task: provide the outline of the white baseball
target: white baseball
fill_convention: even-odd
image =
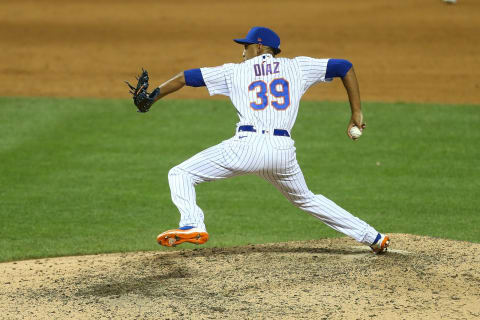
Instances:
[[[350,130],[349,132],[352,137],[356,139],[357,138],[359,138],[362,134],[361,130],[356,126],[353,126]]]

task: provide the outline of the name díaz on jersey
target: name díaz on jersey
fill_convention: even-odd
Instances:
[[[279,66],[280,62],[273,62],[273,68],[271,63],[265,63],[265,60],[263,63],[259,64],[254,64],[254,68],[255,76],[263,76],[280,73]]]

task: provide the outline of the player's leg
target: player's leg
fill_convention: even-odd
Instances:
[[[203,210],[196,204],[196,197],[195,186],[200,183],[207,181],[212,181],[230,177],[240,174],[228,168],[224,162],[225,154],[225,149],[223,143],[219,144],[202,151],[180,164],[172,168],[168,174],[168,178],[172,200],[179,210],[181,215],[180,226],[193,226],[206,232]]]
[[[181,215],[180,224],[180,228],[176,229],[168,230],[157,237],[157,241],[162,245],[169,246],[179,244],[186,241],[201,244],[208,240],[208,236],[204,222],[204,214],[201,208],[197,205],[196,200],[195,186],[200,183],[207,181],[211,181],[222,179],[255,171],[259,164],[260,156],[256,155],[255,150],[261,150],[254,141],[241,140],[237,136],[203,151],[173,168],[169,171],[168,178],[171,191],[172,200],[179,210]]]
[[[178,229],[173,229],[165,231],[157,236],[157,242],[164,246],[175,246],[184,242],[188,242],[198,244],[202,244],[208,241],[209,236],[204,223],[204,215],[202,209],[196,204],[196,198],[195,185],[202,182],[215,180],[230,177],[236,175],[234,171],[229,169],[223,164],[224,160],[224,145],[222,143],[202,151],[189,159],[171,169],[168,174],[168,179],[173,203],[177,206],[181,216]]]
[[[317,218],[332,228],[342,233],[351,237],[360,242],[370,246],[376,239],[379,234],[375,229],[365,222],[350,213],[322,195],[318,194],[313,194],[308,188],[301,170],[295,158],[295,154],[289,156],[286,151],[278,153],[278,159],[289,159],[283,164],[278,164],[275,166],[271,166],[270,170],[265,170],[259,174],[275,186],[290,202],[299,208]]]

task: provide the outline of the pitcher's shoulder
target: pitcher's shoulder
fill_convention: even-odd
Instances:
[[[327,60],[330,58],[322,58],[306,56],[298,56],[294,58],[293,59],[293,60],[300,61],[308,61],[323,60]]]

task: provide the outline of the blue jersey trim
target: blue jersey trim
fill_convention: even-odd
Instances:
[[[352,67],[352,63],[347,60],[341,59],[329,59],[327,66],[325,78],[330,79],[336,77],[341,77],[343,78],[351,68]]]
[[[195,68],[197,69],[192,69],[184,71],[184,75],[186,84],[188,86],[194,87],[198,87],[205,86],[205,84],[200,68]]]

